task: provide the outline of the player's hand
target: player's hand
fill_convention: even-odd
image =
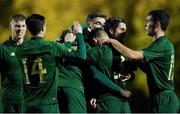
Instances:
[[[105,42],[107,43],[111,43],[116,39],[110,38]]]
[[[128,75],[122,75],[120,76],[124,79],[122,79],[123,82],[127,81],[131,79],[131,74],[126,74]]]
[[[110,38],[104,39],[106,38],[102,39],[99,41],[100,46],[101,45],[105,43],[109,41],[107,40]]]
[[[129,98],[133,95],[132,94],[131,92],[127,90],[121,89],[120,92],[122,96],[128,99]]]
[[[57,42],[60,42],[60,38],[57,38],[53,41]]]
[[[73,22],[73,31],[76,33],[82,33],[82,28],[80,24],[76,21],[77,22]]]
[[[73,42],[76,38],[76,36],[72,33],[67,33],[65,37],[64,36],[64,41],[67,42]]]
[[[93,109],[96,109],[97,105],[96,102],[96,98],[92,98],[90,101],[90,105],[91,105]]]

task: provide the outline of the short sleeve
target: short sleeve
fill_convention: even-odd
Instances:
[[[163,55],[162,51],[155,50],[148,48],[144,48],[146,49],[142,49],[144,57],[144,61],[147,62],[151,61],[152,60],[163,56]]]

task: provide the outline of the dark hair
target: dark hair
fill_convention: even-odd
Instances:
[[[71,33],[73,32],[69,29],[64,29],[66,30],[63,30],[59,38],[59,42],[64,43],[66,41],[64,40],[65,36],[69,33]]]
[[[165,31],[166,30],[168,25],[169,25],[170,17],[169,13],[167,11],[159,9],[155,10],[152,10],[148,13],[149,14],[147,15],[152,17],[152,21],[155,22],[159,21],[161,25],[162,30]]]
[[[106,20],[104,27],[104,29],[108,35],[109,37],[113,38],[112,33],[111,35],[110,30],[111,28],[114,32],[115,31],[119,24],[120,23],[125,23],[126,25],[126,23],[125,19],[117,17],[110,17],[110,18]]]
[[[86,18],[86,20],[91,20],[98,17],[106,18],[107,17],[99,12],[95,11],[90,13],[89,13]]]
[[[42,29],[45,23],[45,17],[39,14],[33,14],[26,19],[26,24],[28,29],[32,35],[37,35]]]
[[[94,29],[90,32],[88,36],[89,40],[90,40],[95,37],[99,36],[100,32],[99,34],[99,31],[103,31],[106,32],[101,28],[96,28]]]
[[[10,21],[14,20],[15,22],[19,21],[23,21],[27,19],[26,18],[23,14],[18,14],[20,13],[16,14],[10,17]]]

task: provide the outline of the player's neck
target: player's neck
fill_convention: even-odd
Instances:
[[[12,40],[17,44],[15,45],[19,45],[23,43],[24,39],[22,38],[19,39],[19,38],[12,37]]]
[[[161,37],[165,35],[164,31],[159,31],[156,33],[157,34],[153,36],[153,42]]]
[[[44,37],[44,33],[40,32],[40,33],[36,35],[32,35],[32,37]]]

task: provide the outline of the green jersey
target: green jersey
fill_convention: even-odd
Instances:
[[[174,83],[173,79],[174,75],[174,48],[172,44],[167,38],[166,36],[162,36],[154,42],[148,47],[144,49],[143,48],[144,55],[144,59],[145,63],[142,65],[146,74],[147,74],[148,88],[149,86],[150,95],[153,95],[164,90],[173,90],[174,88]]]
[[[11,40],[11,37],[10,39],[4,42],[0,47],[0,63],[1,81],[2,89],[0,91],[0,101],[4,103],[9,103],[18,104],[22,103],[23,91],[23,72],[20,67],[20,63],[19,65],[16,54],[16,48],[19,47],[16,43]]]
[[[88,26],[85,22],[85,24],[81,24],[81,26],[83,30],[89,27]]]
[[[112,70],[113,54],[111,48],[107,45],[101,45],[103,46],[99,46],[91,48],[88,50],[87,51],[87,61],[91,63],[89,64],[95,65],[97,69],[107,76],[111,81],[112,79]],[[91,86],[96,85],[95,89],[94,87],[93,89],[96,97],[98,97],[100,95],[106,94],[110,92],[110,90],[108,91],[109,90],[103,87],[105,86],[101,84],[93,81],[91,82],[96,84],[92,84]]]
[[[84,93],[84,87],[82,81],[83,81],[82,72],[80,68],[81,67],[77,65],[79,64],[73,63],[70,61],[75,61],[74,59],[66,60],[65,58],[61,58],[60,61],[62,61],[57,63],[59,63],[58,67],[59,71],[58,77],[59,83],[58,81],[59,86],[68,87],[73,88],[79,90]],[[72,50],[77,50],[77,46],[76,42],[72,43],[68,42],[67,44],[66,42],[66,47]]]
[[[62,66],[59,66],[59,75],[58,73],[59,77],[59,86],[68,87],[69,87],[82,91],[80,92],[84,92],[84,89],[82,81],[82,73],[81,69],[76,66],[69,65],[65,64],[64,66],[60,65]]]
[[[123,98],[124,97],[120,96],[120,89],[122,89],[119,81],[114,78],[113,71],[114,71],[113,66],[113,53],[111,47],[108,45],[104,44],[104,45],[91,48],[92,49],[87,50],[87,61],[91,63],[88,64],[94,65],[99,71],[95,70],[92,66],[90,68],[93,75],[96,75],[94,80],[90,83],[92,87],[90,87],[91,94],[93,93],[93,97],[95,97],[97,100],[97,106],[96,111],[97,113],[108,112],[114,113],[127,112],[129,113],[130,111],[129,105],[127,101],[126,100],[122,100]],[[104,82],[103,84],[102,82],[98,80],[102,78],[103,77],[101,73],[105,74],[107,78],[105,79],[104,77]],[[112,87],[107,86],[107,84],[112,85]],[[119,86],[115,85],[118,84]],[[121,107],[116,107],[119,106]],[[100,70],[101,72],[99,72]],[[95,73],[96,72],[98,73]],[[97,76],[98,75],[100,76]]]
[[[39,106],[57,103],[57,88],[58,84],[57,80],[58,76],[58,71],[56,65],[57,65],[55,60],[59,57],[64,57],[69,58],[67,57],[85,59],[86,55],[86,51],[85,48],[82,34],[78,33],[77,36],[78,44],[78,50],[73,52],[60,43],[55,42],[45,41],[44,38],[40,37],[33,37],[22,45],[23,46],[19,47],[17,52],[19,55],[23,70],[24,70],[24,87],[25,105],[28,106]]]
[[[59,71],[58,78],[59,84],[58,97],[59,108],[62,113],[72,113],[83,113],[87,112],[86,109],[86,102],[84,92],[84,86],[82,82],[83,81],[82,72],[82,71],[79,64],[82,60],[80,62],[79,59],[75,60],[76,59],[70,59],[62,58],[57,60],[59,64],[58,66]],[[65,45],[68,48],[74,51],[77,50],[77,43],[76,41],[74,42],[66,42]]]

